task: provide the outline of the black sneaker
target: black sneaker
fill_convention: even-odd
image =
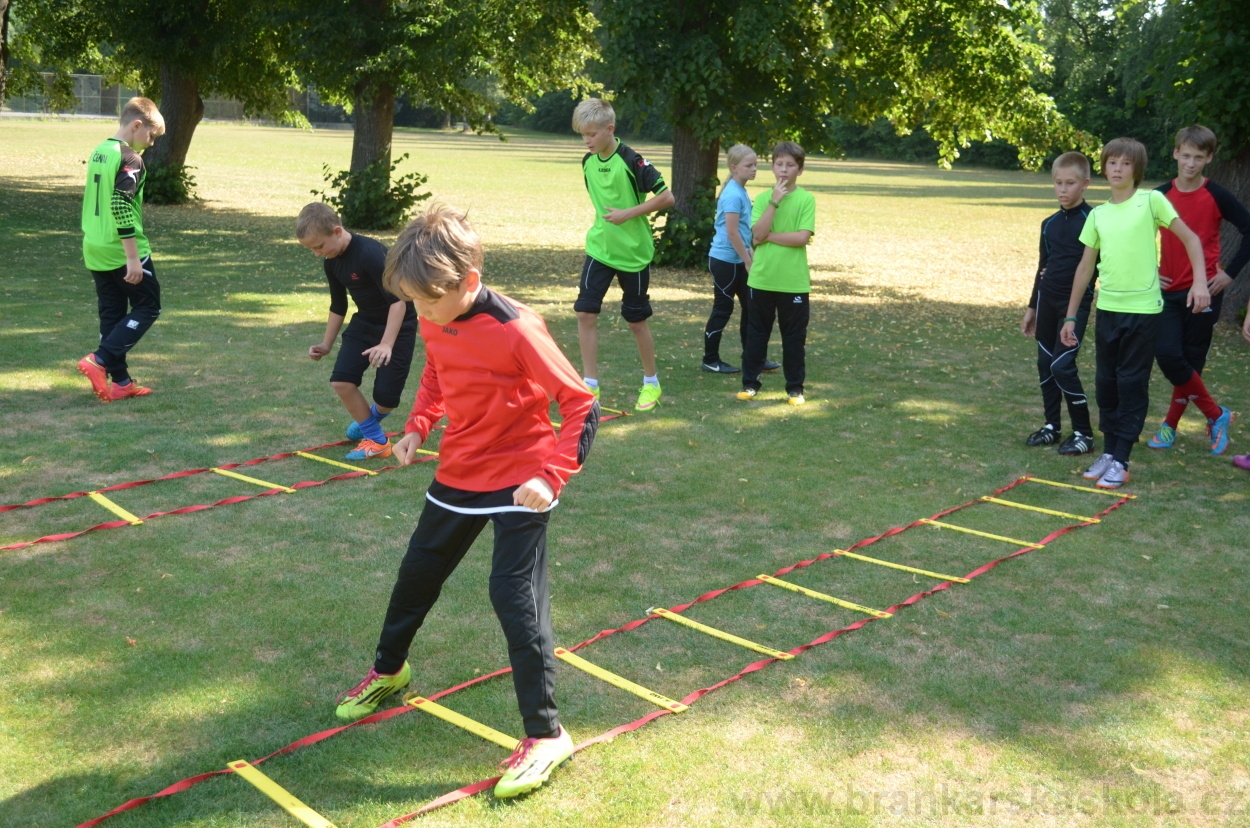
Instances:
[[[1050,445],[1059,442],[1061,438],[1061,432],[1049,424],[1047,424],[1033,433],[1026,439],[1026,445],[1032,447]]]
[[[702,370],[706,372],[725,374],[735,374],[740,372],[740,368],[731,365],[721,360],[717,360],[713,362],[702,362]]]
[[[1059,446],[1058,451],[1059,455],[1075,456],[1094,452],[1094,441],[1092,435],[1087,435],[1079,432],[1075,432],[1065,441]]]
[[[782,367],[781,364],[771,360],[766,359],[763,364],[762,371],[770,373],[778,370]]]

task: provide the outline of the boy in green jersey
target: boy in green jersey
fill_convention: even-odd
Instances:
[[[614,278],[623,290],[621,313],[635,338],[644,372],[636,409],[645,412],[657,407],[661,394],[653,339],[647,320],[653,314],[648,293],[650,264],[654,254],[652,232],[645,215],[671,207],[675,200],[657,169],[614,136],[615,114],[609,102],[590,98],[577,105],[572,120],[573,129],[581,134],[588,151],[582,161],[584,180],[597,216],[586,237],[586,255],[575,303],[585,384],[599,398],[597,325],[603,299]]]
[[[1117,138],[1102,148],[1101,169],[1112,189],[1111,199],[1090,211],[1078,240],[1086,247],[1073,279],[1071,295],[1060,337],[1065,346],[1076,347],[1077,313],[1097,263],[1099,278],[1095,332],[1096,360],[1096,395],[1104,441],[1104,454],[1082,474],[1103,489],[1117,489],[1129,480],[1129,455],[1143,428],[1148,407],[1148,389],[1163,305],[1158,266],[1158,227],[1166,227],[1183,243],[1194,273],[1205,273],[1202,245],[1196,234],[1185,225],[1168,199],[1158,190],[1138,190],[1147,164],[1146,148],[1134,139]],[[1205,279],[1194,279],[1185,304],[1198,314],[1210,305],[1210,296]]]
[[[164,120],[154,103],[145,97],[132,98],[123,109],[117,134],[97,146],[89,158],[81,219],[84,261],[94,278],[98,301],[100,346],[78,362],[77,369],[90,381],[94,394],[104,402],[151,394],[151,390],[133,382],[128,372],[126,356],[160,314],[160,292],[142,222],[142,201],[146,171],[139,152],[150,146],[164,131]]]
[[[796,180],[804,171],[805,151],[799,144],[786,141],[776,145],[773,151],[772,169],[777,182],[772,190],[757,196],[752,213],[758,217],[752,228],[755,251],[753,263],[747,279],[749,309],[747,335],[742,367],[743,389],[737,396],[739,400],[751,400],[760,391],[767,346],[775,318],[780,330],[783,351],[782,362],[789,405],[804,405],[805,343],[810,314],[810,276],[806,247],[815,231],[815,199],[809,192],[797,186]]]

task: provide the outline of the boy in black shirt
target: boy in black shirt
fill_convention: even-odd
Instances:
[[[1079,237],[1091,209],[1082,196],[1090,182],[1088,158],[1080,152],[1068,152],[1058,157],[1051,165],[1055,194],[1062,208],[1042,222],[1039,264],[1029,305],[1021,324],[1021,333],[1037,339],[1037,363],[1047,424],[1026,438],[1029,446],[1051,445],[1061,440],[1060,416],[1062,403],[1065,399],[1074,433],[1057,448],[1060,455],[1079,455],[1092,452],[1094,444],[1087,399],[1078,375],[1076,361],[1079,343],[1088,321],[1093,295],[1092,285],[1087,289],[1075,317],[1077,344],[1070,348],[1060,341],[1059,332],[1064,323],[1074,275],[1085,249]]]
[[[353,420],[345,432],[348,438],[361,440],[357,448],[346,455],[346,459],[357,460],[391,456],[392,447],[380,423],[399,403],[408,376],[416,337],[416,317],[413,304],[398,299],[384,289],[382,280],[387,250],[379,241],[362,235],[349,233],[342,226],[337,214],[327,205],[319,202],[306,205],[297,218],[296,234],[299,242],[323,260],[332,299],[323,341],[308,348],[308,356],[316,362],[330,352],[346,317],[348,293],[358,308],[343,334],[343,344],[331,375],[331,385]],[[371,366],[377,368],[373,393],[374,403],[370,405],[359,389],[365,370]]]

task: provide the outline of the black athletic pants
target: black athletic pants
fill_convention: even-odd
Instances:
[[[1096,323],[1096,396],[1100,417],[1100,430],[1104,434],[1105,444],[1104,452],[1111,454],[1122,463],[1127,463],[1133,444],[1138,441],[1145,422],[1149,402],[1148,391],[1161,315],[1114,312],[1098,309]]]
[[[739,329],[741,344],[744,351],[746,346],[749,314],[746,282],[747,274],[745,264],[729,262],[709,256],[709,269],[713,282],[713,307],[705,329],[705,350],[703,363],[714,364],[720,360],[720,345],[723,332],[728,324],[733,312],[736,298],[740,309],[740,324]]]
[[[1211,346],[1214,328],[1220,317],[1224,293],[1211,296],[1210,309],[1196,314],[1186,305],[1188,290],[1179,291],[1163,292],[1164,307],[1160,319],[1160,328],[1156,345],[1157,364],[1169,382],[1174,386],[1182,386],[1190,380],[1195,372],[1201,375]]]
[[[1087,295],[1077,310],[1075,332],[1079,344],[1070,348],[1062,343],[1059,336],[1067,310],[1068,298],[1039,294],[1036,313],[1037,364],[1046,420],[1056,431],[1060,430],[1061,404],[1066,400],[1071,425],[1074,431],[1093,436],[1087,398],[1077,372],[1077,355],[1086,329],[1091,308],[1092,296]]]
[[[809,293],[793,294],[748,288],[748,332],[742,367],[744,388],[761,389],[760,378],[774,321],[778,323],[782,344],[782,363],[787,393],[792,394],[803,394],[805,379],[805,341],[810,316]]]
[[[494,523],[495,540],[488,593],[507,640],[515,690],[527,737],[546,737],[557,732],[559,725],[554,695],[556,669],[547,576],[546,537],[548,514],[529,511],[509,511],[486,514],[466,514],[448,509],[427,500],[399,569],[377,649],[374,669],[387,675],[398,671],[407,657],[410,644],[440,594],[442,586],[489,521]]]
[[[137,284],[129,284],[123,280],[127,270],[125,266],[109,271],[91,271],[94,279],[98,302],[100,345],[94,353],[97,361],[106,368],[115,384],[130,381],[127,362],[127,352],[137,343],[160,315],[160,286],[155,275],[155,269],[150,256],[141,261],[145,277]]]

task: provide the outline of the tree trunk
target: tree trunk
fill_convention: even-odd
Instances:
[[[6,92],[6,84],[9,62],[8,34],[10,13],[10,0],[0,0],[0,107],[4,103]]]
[[[144,160],[150,174],[155,170],[168,165],[184,166],[196,127],[203,117],[204,105],[199,90],[199,78],[184,75],[168,63],[164,61],[160,68],[161,95],[159,103],[159,109],[165,121],[166,130],[164,135],[144,153]]]
[[[719,140],[713,140],[710,146],[703,147],[690,129],[683,127],[674,127],[673,134],[671,186],[675,201],[674,211],[694,220],[694,197],[698,187],[717,175],[719,159]]]
[[[383,158],[388,171],[391,163],[391,150],[395,102],[395,89],[389,82],[362,80],[356,86],[354,98],[354,133],[350,171],[356,173],[378,160]]]
[[[1234,157],[1213,166],[1210,172],[1211,179],[1231,192],[1244,205],[1250,205],[1250,148],[1243,147]],[[1248,266],[1229,289],[1225,298],[1221,315],[1223,320],[1235,323],[1238,311],[1246,307],[1250,294],[1250,276],[1244,275],[1250,270]],[[1226,263],[1229,255],[1239,245],[1250,245],[1250,236],[1242,237],[1236,229],[1225,222],[1220,238],[1221,260]],[[1229,274],[1235,277],[1239,274]]]

